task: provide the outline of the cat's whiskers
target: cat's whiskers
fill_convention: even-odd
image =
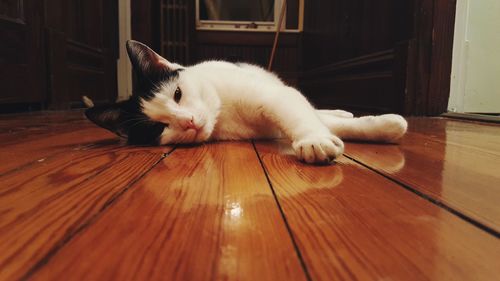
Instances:
[[[131,125],[130,124],[130,128],[132,128],[141,124],[153,123],[151,121],[147,120],[137,120],[137,122],[136,122]]]
[[[143,117],[136,117],[138,118],[134,118],[128,119],[118,124],[120,125],[124,125],[128,123],[128,122],[139,121],[150,121]]]

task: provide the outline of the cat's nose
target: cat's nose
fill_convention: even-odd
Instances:
[[[182,121],[181,125],[184,130],[187,130],[192,129],[196,130],[200,129],[196,125],[193,120],[187,120],[183,122]]]

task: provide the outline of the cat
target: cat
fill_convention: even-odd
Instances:
[[[285,84],[274,74],[254,65],[243,63],[233,63],[222,61],[207,61],[191,66],[185,67],[167,60],[142,43],[131,40],[125,45],[137,79],[133,95],[128,100],[112,104],[91,107],[84,112],[89,120],[127,139],[129,144],[142,145],[158,145],[188,143],[198,143],[217,140],[267,139],[286,137],[291,141],[293,149],[298,159],[307,163],[329,163],[344,152],[343,139],[362,140],[384,142],[397,142],[407,131],[407,122],[402,116],[394,114],[354,118],[350,112],[339,110],[316,110],[298,90]]]

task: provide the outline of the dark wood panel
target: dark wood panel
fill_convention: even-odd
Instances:
[[[209,31],[196,31],[196,44],[194,49],[196,54],[196,60],[199,61],[216,59],[237,62],[245,62],[267,67],[270,57],[274,37],[274,33],[254,32],[231,32]],[[292,34],[282,34],[275,57],[272,70],[275,72],[289,84],[295,86],[298,84],[299,72],[301,61],[299,44],[300,40],[300,35],[291,33]]]
[[[83,1],[79,0],[69,0],[66,12],[64,29],[68,39],[97,48],[103,48],[104,46],[103,42],[105,30],[104,25],[104,7],[102,0],[87,0]]]
[[[376,112],[381,113],[394,112],[399,112],[400,109],[397,103],[397,98],[393,90],[394,80],[391,72],[382,72],[378,73],[373,73],[353,75],[338,76],[334,78],[326,79],[318,81],[309,81],[305,82],[302,80],[301,88],[303,93],[319,108],[338,108],[350,110],[358,112]]]
[[[429,91],[428,94],[429,98],[426,115],[437,115],[447,111],[448,102],[450,93],[451,74],[453,47],[453,42],[455,26],[456,0],[441,0],[439,1],[434,1],[434,6],[432,36],[432,53],[430,71]]]
[[[453,46],[453,37],[455,22],[455,18],[456,0],[427,0],[423,1],[414,1],[413,26],[413,37],[409,40],[408,51],[408,65],[406,93],[405,100],[405,112],[414,115],[437,115],[446,112],[450,91],[452,54]]]
[[[245,32],[223,31],[196,31],[195,37],[197,44],[233,46],[231,45],[242,46],[272,47],[275,34],[271,32]],[[300,39],[300,35],[296,33],[284,33],[280,35],[279,47],[297,47]]]
[[[411,37],[413,23],[408,17],[412,15],[413,7],[409,2],[388,0],[380,1],[356,1],[338,0],[325,2],[312,0],[307,2],[305,9],[305,14],[303,50],[303,74],[300,79],[299,84],[302,91],[320,107],[336,108],[340,107],[357,111],[372,112],[390,112],[408,113],[404,108],[407,62],[407,50],[406,45],[401,43]]]
[[[195,25],[194,12],[194,1],[188,0],[161,0],[160,26],[161,42],[162,47],[161,50],[163,56],[182,65],[188,64],[193,61],[192,44]]]
[[[68,108],[72,106],[81,106],[81,99],[82,95],[88,96],[97,102],[111,102],[115,100],[117,95],[117,82],[116,61],[118,57],[118,29],[117,0],[111,1],[94,0],[90,1],[74,0],[68,1],[52,0],[45,3],[46,7],[47,41],[49,61],[48,67],[50,80],[51,108]]]
[[[131,25],[132,39],[139,41],[151,47],[156,51],[160,52],[160,37],[159,28],[160,22],[159,20],[161,11],[160,4],[160,0],[131,0]]]
[[[318,68],[312,69],[303,73],[300,79],[300,88],[305,95],[310,98],[317,107],[324,108],[342,108],[356,111],[379,112],[401,112],[402,97],[397,83],[398,81],[395,75],[395,68],[398,63],[399,56],[394,49],[388,50],[346,60]]]
[[[287,0],[286,17],[286,22],[285,27],[288,29],[298,29],[299,27],[299,12],[300,14],[299,0]]]
[[[302,280],[306,278],[267,181],[251,143],[225,142],[175,150],[142,179],[93,225],[72,240],[38,272],[33,276],[33,280],[63,280],[68,278],[98,280]]]
[[[370,1],[366,0],[335,0],[329,1],[309,0],[305,2],[304,31],[298,34],[281,34],[278,50],[278,59],[274,64],[276,71],[290,83],[301,86],[307,96],[314,98],[318,104],[330,107],[350,107],[367,111],[383,112],[388,110],[409,115],[438,115],[446,110],[449,94],[454,18],[456,0],[399,1],[395,0]],[[194,20],[194,6],[183,5],[194,1],[168,2],[172,0],[152,0],[133,4],[133,11],[137,10],[136,38],[150,44],[153,48],[174,59],[185,60],[188,53],[192,63],[207,59],[244,60],[266,66],[274,33],[197,31],[193,29],[175,28],[179,21],[185,21],[186,14]],[[362,78],[373,73],[369,64],[360,67],[359,77],[356,82],[346,83],[342,73],[332,73],[333,77],[320,83],[309,81],[311,71],[380,52],[394,49],[394,60],[392,66],[383,71],[391,71],[390,78],[376,81]],[[367,91],[375,88],[378,103],[371,105],[371,101],[362,101],[363,96],[354,97],[357,93]],[[176,42],[161,42],[160,33],[153,31],[156,26],[162,26],[164,40],[170,34],[179,38]],[[157,19],[161,14],[166,14],[171,11],[169,18],[177,23],[166,25]],[[299,2],[294,0],[289,2],[289,17]],[[349,98],[349,101],[331,100],[332,95]],[[183,6],[173,13],[173,8]],[[159,3],[166,3],[161,10]],[[344,81],[340,83],[332,82],[337,80]]]
[[[48,77],[49,99],[50,108],[64,108],[68,106],[71,101],[70,95],[68,95],[68,74],[66,69],[67,57],[67,44],[66,37],[63,31],[59,31],[55,29],[51,28],[46,30],[47,60],[47,68],[50,74]]]
[[[24,23],[25,18],[24,13],[25,15],[24,6],[24,1],[22,0],[5,0],[1,2],[0,7],[0,19],[5,20],[11,21],[19,23]]]
[[[42,27],[41,2],[32,0],[10,0],[0,2],[0,39],[2,43],[0,45],[0,86],[1,90],[0,99],[0,103],[6,104],[19,103],[41,103],[45,102],[46,96],[45,86],[44,51],[43,46]]]
[[[393,85],[381,98],[387,100],[397,98],[397,112],[402,112],[408,115],[436,115],[446,111],[449,96],[454,22],[456,0],[397,1],[393,0],[375,1],[353,1],[345,0],[323,1],[313,0],[307,2],[305,9],[304,44],[304,72],[321,67],[386,49],[394,49],[396,56],[393,72]],[[336,94],[349,96],[353,92],[361,90],[357,83],[338,90]],[[330,90],[325,83],[324,87],[312,88],[310,95],[319,97],[324,91],[326,100]],[[366,83],[366,88],[370,88],[370,82],[358,81],[362,84]],[[303,83],[309,83],[305,77]]]
[[[408,8],[404,5],[395,3],[402,1],[389,0],[377,1],[355,1],[345,0],[325,1],[313,0],[307,2],[305,7],[304,38],[304,52],[307,58],[304,62],[306,70],[384,50],[394,48],[396,42],[401,39],[401,29],[408,27],[398,24],[405,21],[401,19]]]
[[[274,143],[258,143],[257,147],[270,178],[271,182],[309,272],[313,280],[488,280],[495,279],[500,272],[497,262],[500,258],[500,242],[496,237],[473,226],[467,222],[377,174],[345,158],[338,159],[336,164],[328,166],[311,166],[298,162],[290,152],[289,145],[281,145]],[[366,147],[365,152],[371,149]]]

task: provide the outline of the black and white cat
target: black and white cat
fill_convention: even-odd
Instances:
[[[128,100],[114,104],[92,107],[86,111],[86,116],[98,125],[126,138],[130,144],[158,145],[180,143],[198,143],[214,140],[233,140],[274,138],[285,137],[291,140],[293,148],[298,158],[308,163],[322,163],[329,162],[343,153],[344,145],[341,139],[350,139],[389,142],[397,141],[406,133],[407,123],[403,117],[393,114],[355,118],[351,113],[340,110],[316,110],[298,90],[286,85],[275,75],[257,66],[246,64],[237,64],[221,61],[209,61],[186,67],[168,61],[143,44],[135,41],[127,41],[127,50],[138,79],[137,86],[132,97]]]

